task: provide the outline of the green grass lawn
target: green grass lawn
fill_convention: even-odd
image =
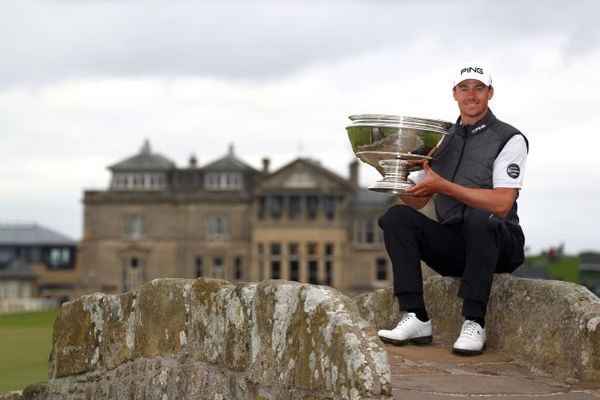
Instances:
[[[528,257],[525,262],[525,266],[532,268],[545,269],[549,271],[550,279],[561,280],[576,283],[580,283],[579,264],[579,256],[569,256],[567,255],[553,261],[549,261],[545,255]]]
[[[31,383],[48,380],[48,360],[51,349],[52,335],[52,327],[57,311],[44,311],[15,314],[0,315],[0,395],[12,390],[21,390]]]

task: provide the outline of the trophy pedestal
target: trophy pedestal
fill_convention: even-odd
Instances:
[[[368,189],[373,191],[394,194],[406,194],[411,195],[405,191],[415,185],[408,181],[408,173],[409,175],[408,167],[409,163],[406,161],[398,159],[392,159],[390,160],[380,160],[379,163],[383,170],[384,174],[384,178],[371,185]]]

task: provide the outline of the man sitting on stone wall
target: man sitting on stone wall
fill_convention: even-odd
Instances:
[[[426,344],[432,342],[432,329],[423,298],[423,287],[420,259],[443,276],[463,276],[458,294],[463,300],[462,314],[465,318],[458,340],[453,344],[453,351],[462,354],[480,354],[485,346],[485,315],[494,273],[511,272],[524,261],[524,236],[519,223],[516,200],[522,184],[528,150],[528,142],[524,135],[515,128],[497,119],[487,105],[494,93],[491,76],[487,70],[479,67],[466,67],[459,70],[453,82],[453,96],[458,104],[460,116],[437,151],[436,160],[422,162],[425,169],[412,178],[417,184],[407,192],[411,195],[398,195],[405,204],[393,206],[380,218],[379,223],[384,233],[385,246],[393,265],[394,277],[394,292],[404,316],[394,329],[378,331],[381,340],[399,345],[410,343]],[[426,205],[435,193],[436,222],[417,211]]]

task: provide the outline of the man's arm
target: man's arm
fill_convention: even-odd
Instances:
[[[422,208],[428,203],[432,196],[426,196],[418,197],[414,195],[397,195],[397,196],[403,203],[412,208],[416,210],[420,210]]]
[[[429,166],[429,162],[425,160],[422,165],[427,173],[425,179],[407,191],[412,194],[417,198],[423,197],[427,199],[423,205],[427,202],[432,195],[436,193],[441,193],[453,198],[463,203],[472,208],[487,210],[501,217],[505,217],[510,211],[518,193],[518,189],[514,188],[500,188],[486,189],[468,188],[449,181],[444,179],[434,172]]]

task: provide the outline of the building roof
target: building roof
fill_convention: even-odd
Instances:
[[[352,189],[352,184],[348,180],[338,175],[334,172],[322,166],[318,161],[308,158],[298,157],[272,173],[262,182],[267,181],[280,174],[283,174],[290,170],[293,170],[298,167],[305,167],[309,170],[314,171],[318,175],[326,177],[341,187],[347,189]]]
[[[112,165],[107,168],[113,171],[163,171],[172,169],[176,167],[174,162],[160,154],[156,153],[152,153],[149,141],[146,140],[138,154]]]
[[[47,228],[34,224],[0,224],[0,245],[75,245],[76,243],[73,239]]]
[[[209,171],[247,171],[258,172],[257,170],[244,162],[240,159],[236,157],[234,153],[234,149],[232,144],[230,144],[228,153],[224,156],[208,164],[202,168],[202,170]]]
[[[580,264],[600,264],[600,253],[592,252],[584,252],[580,254]]]
[[[24,260],[20,259],[15,259],[14,261],[4,268],[0,268],[0,279],[36,279],[38,276]]]

